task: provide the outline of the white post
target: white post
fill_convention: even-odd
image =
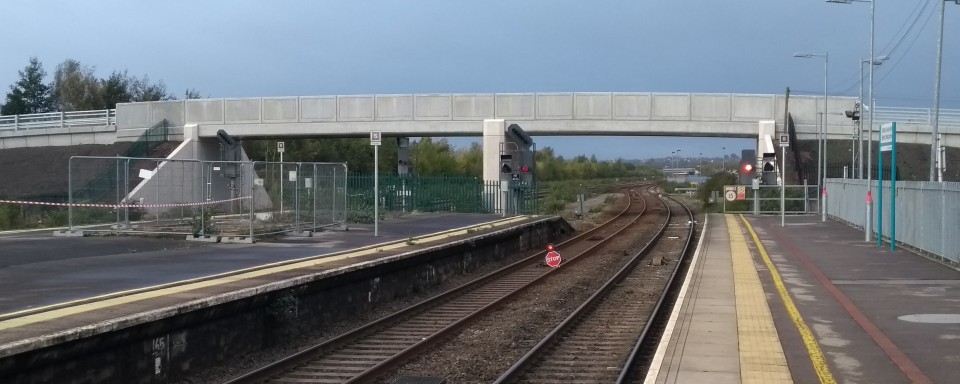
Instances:
[[[378,220],[379,222],[378,213],[379,198],[378,177],[378,151],[379,145],[374,145],[374,190],[375,194],[374,211],[374,228],[375,232],[373,236],[378,237]]]

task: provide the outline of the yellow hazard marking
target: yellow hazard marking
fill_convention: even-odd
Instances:
[[[819,344],[812,332],[803,319],[799,311],[787,290],[777,269],[772,262],[755,231],[747,220],[740,214],[740,218],[749,232],[763,260],[769,271],[778,293],[791,319],[801,336],[813,366],[821,383],[828,384],[834,384],[836,381],[830,370]]]
[[[726,219],[729,236],[734,276],[741,383],[793,383],[792,378],[766,298],[760,279],[745,239],[736,220],[731,214]]]
[[[223,285],[276,273],[298,269],[315,267],[323,264],[407,247],[408,239],[372,245],[342,254],[329,256],[315,256],[288,261],[268,264],[264,266],[249,268],[211,277],[206,277],[103,295],[93,298],[57,304],[0,315],[0,319],[7,318],[11,319],[0,321],[0,331],[73,315],[116,306],[147,299],[172,295],[193,290],[214,286]],[[518,216],[510,218],[442,232],[420,238],[413,238],[416,244],[427,243],[470,233],[478,229],[502,227],[528,219],[532,216]]]

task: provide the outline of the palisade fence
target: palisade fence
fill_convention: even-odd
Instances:
[[[960,263],[960,236],[957,236],[960,225],[960,198],[960,182],[897,181],[896,186],[896,198],[892,200],[896,205],[895,239],[897,243],[955,264]],[[867,220],[866,211],[867,181],[860,179],[827,179],[825,184],[828,192],[827,201],[827,214],[832,218],[858,228],[863,228]],[[877,180],[873,180],[871,186],[871,193],[873,201],[873,212],[870,219],[874,240],[879,232],[885,242],[889,242],[891,235],[891,222],[890,210],[891,199],[890,180],[884,180],[882,210]],[[882,214],[882,229],[876,226]]]
[[[235,239],[239,241],[250,241],[257,236],[291,232],[313,231],[326,227],[343,225],[346,221],[346,186],[347,166],[341,163],[293,163],[178,160],[149,158],[76,156],[69,159],[68,226],[72,232],[83,225],[83,231],[98,232],[185,234],[202,238]]]
[[[772,185],[760,185],[758,190],[754,190],[749,186],[744,186],[745,196],[744,200],[727,201],[721,193],[723,212],[727,213],[762,214],[781,214],[781,193],[780,186]],[[784,192],[784,214],[802,214],[818,212],[818,185],[786,185]]]

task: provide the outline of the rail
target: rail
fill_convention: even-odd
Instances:
[[[56,112],[16,115],[0,115],[0,131],[17,131],[43,129],[68,128],[98,126],[109,126],[116,125],[117,118],[116,109],[107,109],[103,110],[83,111]]]

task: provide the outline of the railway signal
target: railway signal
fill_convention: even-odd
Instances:
[[[555,250],[555,246],[551,243],[546,246],[547,253],[545,257],[545,263],[551,267],[556,268],[560,265],[561,261],[561,255]]]

